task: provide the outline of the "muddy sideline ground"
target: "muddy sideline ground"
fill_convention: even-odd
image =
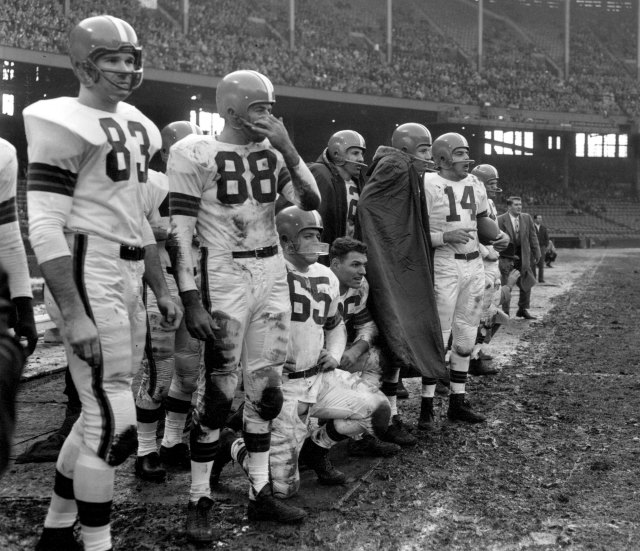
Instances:
[[[546,284],[534,288],[531,312],[540,317],[537,322],[514,321],[489,346],[501,371],[496,377],[470,378],[469,394],[476,408],[488,414],[489,422],[479,426],[454,425],[445,421],[447,398],[436,399],[441,431],[391,459],[348,460],[341,446],[333,452],[336,463],[352,477],[344,488],[317,487],[310,473],[303,473],[303,490],[295,500],[311,513],[305,523],[295,528],[246,521],[246,483],[237,465],[227,469],[215,497],[220,539],[208,548],[240,549],[414,550],[640,549],[640,358],[640,250],[593,250],[563,251],[555,268],[546,272]],[[118,472],[113,518],[114,548],[122,550],[191,550],[182,530],[189,475],[173,471],[164,485],[143,484],[133,477],[131,458]],[[14,465],[0,482],[0,550],[32,549],[45,514],[52,485],[53,463]],[[19,423],[15,453],[59,425],[64,412],[61,376],[56,374],[25,384],[19,398]],[[416,422],[419,408],[419,378],[406,381],[412,396],[399,404],[407,422]],[[42,348],[42,361],[55,353]]]

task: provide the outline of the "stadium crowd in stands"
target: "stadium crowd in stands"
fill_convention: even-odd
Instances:
[[[475,66],[475,54],[436,25],[434,15],[416,0],[394,6],[394,54],[391,64],[385,63],[385,1],[345,3],[338,0],[296,3],[296,44],[293,50],[288,49],[287,2],[246,0],[190,1],[189,33],[183,34],[179,17],[173,21],[159,10],[143,9],[138,3],[121,0],[71,2],[68,14],[64,12],[63,2],[47,3],[40,0],[29,0],[7,5],[0,19],[0,40],[6,45],[33,50],[66,53],[66,28],[84,17],[110,11],[135,24],[145,45],[146,67],[220,76],[239,66],[261,70],[271,75],[276,84],[469,105],[488,105],[517,109],[639,116],[638,85],[622,61],[631,55],[633,33],[620,33],[620,25],[629,26],[629,13],[597,13],[575,10],[571,38],[571,69],[567,80],[557,75],[559,65],[553,51],[545,51],[532,39],[527,38],[526,7],[516,3],[509,8],[499,2],[489,5],[497,12],[503,10],[515,20],[521,17],[522,32],[514,32],[513,24],[497,17],[485,17],[483,70],[480,74]],[[472,10],[455,22],[467,35],[477,32]],[[563,24],[555,13],[555,26]]]

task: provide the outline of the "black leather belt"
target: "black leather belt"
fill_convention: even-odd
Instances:
[[[458,253],[454,254],[454,258],[457,260],[463,260],[470,261],[479,257],[479,251],[474,251],[474,252],[463,254],[465,253]]]
[[[120,258],[125,260],[136,261],[143,260],[145,256],[145,252],[144,248],[132,246],[128,246],[123,244],[120,247]]]
[[[289,373],[285,373],[289,379],[295,379],[311,377],[317,374],[321,371],[321,368],[318,364],[306,370],[297,372]]]
[[[233,258],[264,258],[273,256],[277,254],[278,250],[278,245],[273,245],[271,246],[265,247],[249,251],[233,251],[232,254]]]
[[[166,273],[170,275],[175,275],[175,271],[172,266],[167,266],[166,269]],[[197,267],[196,269],[194,266],[193,271],[194,276],[197,276]]]

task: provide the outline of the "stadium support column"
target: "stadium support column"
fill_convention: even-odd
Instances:
[[[295,0],[289,0],[289,47],[290,51],[294,51],[295,47]]]
[[[387,63],[391,65],[392,59],[392,39],[393,41],[392,32],[392,0],[387,0]]]
[[[478,52],[477,67],[478,73],[482,74],[483,68],[483,34],[484,24],[483,13],[484,15],[483,6],[483,0],[479,0],[478,5]]]

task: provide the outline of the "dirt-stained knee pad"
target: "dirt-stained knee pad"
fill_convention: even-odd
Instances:
[[[256,409],[261,418],[268,421],[275,419],[281,411],[284,399],[281,387],[268,387],[263,390],[262,396],[256,405]]]

